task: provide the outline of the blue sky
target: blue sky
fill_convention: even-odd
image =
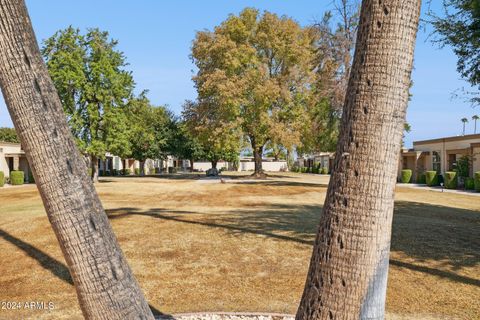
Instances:
[[[149,97],[153,103],[167,105],[176,113],[180,112],[184,99],[193,99],[197,96],[191,80],[193,65],[189,57],[191,43],[196,31],[213,28],[226,18],[229,13],[237,13],[248,6],[290,16],[304,26],[321,18],[325,11],[331,9],[331,1],[316,1],[296,0],[284,1],[262,0],[250,1],[244,0],[228,1],[212,0],[194,1],[116,0],[76,1],[54,0],[43,1],[27,0],[27,4],[38,40],[42,41],[50,36],[57,30],[72,25],[83,30],[89,27],[96,27],[109,31],[111,36],[119,41],[119,49],[125,53],[137,85],[137,90],[150,89]],[[456,72],[456,58],[450,48],[439,49],[427,39],[430,32],[428,28],[419,31],[415,55],[414,85],[412,89],[413,96],[408,108],[407,121],[412,125],[412,132],[406,135],[406,145],[411,146],[411,141],[461,134],[462,126],[460,119],[480,112],[461,99],[452,99],[452,92],[466,85]],[[13,126],[2,98],[0,101],[0,126]],[[467,124],[467,133],[473,132],[473,121]],[[439,1],[434,2],[432,9],[440,12]],[[425,3],[422,15],[426,13],[427,7]]]

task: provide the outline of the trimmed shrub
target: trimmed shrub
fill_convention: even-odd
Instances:
[[[134,174],[136,175],[140,175],[140,168],[134,168]]]
[[[426,179],[426,184],[429,186],[438,186],[439,184],[439,179],[438,175],[436,171],[426,171],[425,175]]]
[[[468,178],[465,178],[465,183],[464,181],[465,189],[468,190],[474,190],[475,188],[475,186],[474,179],[470,177],[466,177]]]
[[[474,189],[479,192],[480,192],[480,171],[474,173]]]
[[[0,171],[0,187],[3,187],[5,182],[4,172],[2,171]]]
[[[301,173],[306,173],[307,168],[305,167],[301,167],[300,170]]]
[[[426,184],[426,177],[425,173],[422,173],[418,175],[416,183],[421,184]]]
[[[24,179],[25,179],[23,171],[11,171],[10,176],[10,181],[12,185],[20,185],[24,184]]]
[[[451,171],[449,172],[445,172],[445,188],[450,189],[457,189],[458,183],[458,176],[457,172]]]
[[[122,175],[127,176],[125,175],[130,175],[131,174],[131,170],[129,169],[122,169]]]
[[[405,169],[401,171],[401,182],[404,183],[410,183],[412,175],[412,170],[408,169]]]
[[[315,174],[319,174],[320,172],[320,168],[316,167],[313,168],[313,173]]]
[[[323,174],[328,174],[328,169],[326,167],[322,167],[320,173]]]

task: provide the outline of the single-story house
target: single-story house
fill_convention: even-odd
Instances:
[[[24,171],[25,182],[29,182],[30,172],[30,168],[24,151],[20,143],[0,142],[0,171],[3,171],[5,178],[10,178],[10,171]]]
[[[441,138],[418,141],[413,142],[413,149],[402,149],[398,169],[399,178],[402,169],[412,169],[412,180],[415,181],[418,175],[426,171],[435,171],[443,175],[447,171],[455,169],[458,160],[463,156],[468,155],[473,159],[470,168],[470,177],[475,172],[480,171],[480,134],[467,135]]]
[[[319,152],[314,154],[298,157],[295,163],[298,167],[313,167],[317,165],[322,168],[326,168],[328,172],[331,172],[331,169],[333,166],[334,157],[335,153],[333,152]]]

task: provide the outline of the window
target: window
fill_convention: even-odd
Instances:
[[[433,170],[437,172],[437,173],[441,173],[441,160],[440,153],[436,151],[433,151],[432,156],[432,164]]]

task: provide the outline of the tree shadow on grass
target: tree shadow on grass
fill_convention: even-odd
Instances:
[[[395,203],[391,250],[397,252],[402,252],[419,263],[429,260],[442,261],[441,265],[455,271],[465,267],[473,267],[480,264],[480,240],[478,231],[480,224],[480,213],[475,211],[411,202],[400,201]],[[129,216],[144,216],[164,220],[222,229],[229,233],[240,234],[253,234],[260,235],[283,241],[289,241],[304,245],[312,245],[314,240],[321,211],[321,206],[309,205],[268,205],[266,206],[247,208],[221,214],[207,214],[191,212],[184,212],[159,208],[154,208],[147,210],[142,210],[135,208],[122,208],[106,210],[111,220]],[[480,286],[480,280],[462,276],[447,269],[436,269],[425,266],[392,259],[390,264],[400,267],[449,279],[455,281]]]
[[[32,245],[16,237],[1,229],[0,230],[0,238],[12,244],[24,252],[30,257],[37,261],[45,270],[47,270],[54,276],[70,285],[74,285],[70,274],[68,269],[66,265],[54,258],[50,256],[46,253]],[[174,319],[170,315],[162,313],[161,311],[157,309],[153,306],[149,304],[149,306],[155,316],[161,316],[166,319],[170,318]]]

